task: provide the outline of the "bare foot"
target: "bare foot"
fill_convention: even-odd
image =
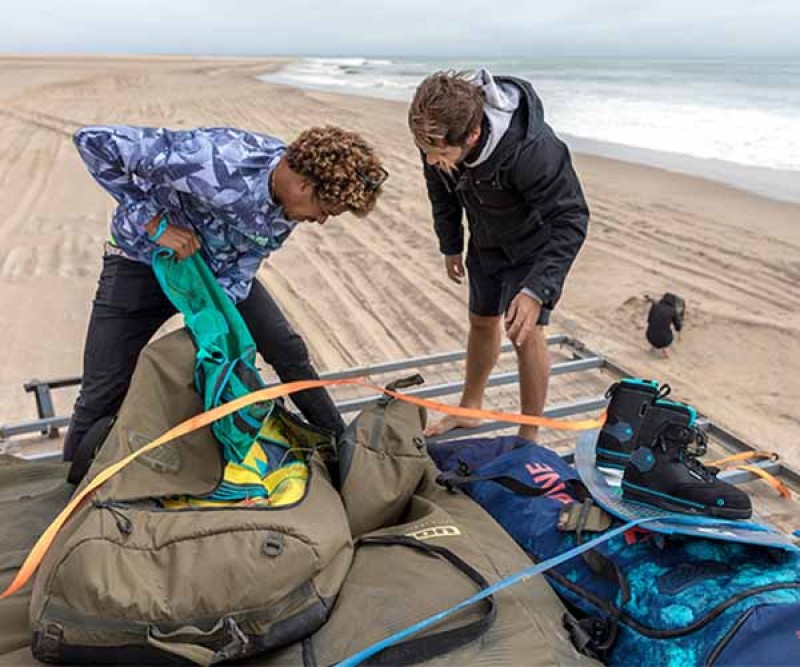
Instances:
[[[456,428],[473,428],[478,426],[483,422],[479,419],[463,417],[458,417],[447,415],[437,422],[428,426],[423,434],[428,437],[442,435]]]
[[[669,355],[666,348],[665,348],[661,350],[662,357],[666,359],[669,358]]]
[[[524,425],[520,427],[518,433],[519,437],[531,441],[536,442],[538,435],[538,427],[534,426]]]

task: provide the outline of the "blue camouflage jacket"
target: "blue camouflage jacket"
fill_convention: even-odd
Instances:
[[[179,131],[157,128],[122,126],[90,126],[80,130],[73,136],[77,149],[93,177],[118,203],[111,222],[111,235],[114,243],[126,257],[149,264],[156,245],[148,237],[143,226],[161,211],[167,212],[170,223],[193,229],[201,242],[202,254],[224,290],[235,302],[246,298],[262,260],[282,245],[297,223],[285,219],[283,209],[270,197],[268,177],[286,150],[285,144],[276,138],[231,128],[205,128]]]

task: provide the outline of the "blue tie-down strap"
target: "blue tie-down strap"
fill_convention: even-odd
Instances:
[[[645,517],[633,520],[592,540],[554,557],[527,568],[498,581],[469,598],[445,610],[427,618],[372,645],[338,663],[337,667],[355,667],[382,651],[407,639],[411,636],[432,626],[467,607],[533,576],[539,575],[594,548],[635,527],[658,519],[651,517]]]

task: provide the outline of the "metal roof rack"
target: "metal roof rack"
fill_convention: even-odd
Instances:
[[[632,373],[600,354],[592,350],[579,340],[565,335],[550,335],[547,340],[553,358],[549,396],[551,402],[545,409],[545,417],[564,418],[582,415],[598,414],[608,404],[604,393],[611,383]],[[363,366],[322,374],[323,379],[333,379],[369,376],[377,383],[386,384],[405,371],[416,371],[435,379],[432,383],[405,392],[415,396],[448,400],[457,399],[463,388],[461,363],[466,355],[465,351],[454,351]],[[55,415],[51,391],[58,389],[78,385],[80,377],[49,380],[32,380],[24,385],[25,391],[34,394],[39,418],[29,421],[0,425],[0,444],[22,435],[38,433],[49,438],[60,438],[59,430],[69,424],[69,417]],[[487,401],[493,408],[516,412],[518,373],[515,367],[512,344],[502,346],[498,370],[488,381]],[[755,451],[752,445],[700,413],[697,421],[710,437],[712,458],[741,452]],[[332,389],[337,406],[345,414],[355,412],[374,399],[374,395],[357,388],[344,386]],[[431,441],[441,441],[503,433],[515,428],[513,424],[489,421],[475,428],[456,429]],[[800,492],[800,475],[780,461],[767,460],[754,464],[777,476],[796,492]],[[542,432],[542,443],[553,448],[570,461],[576,435]],[[53,441],[50,447],[39,448],[39,453],[26,455],[24,448],[17,448],[24,458],[53,458],[60,455],[60,447]],[[735,470],[722,473],[729,482],[747,483],[756,479],[750,472]]]

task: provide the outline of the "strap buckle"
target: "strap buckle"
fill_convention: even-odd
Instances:
[[[223,622],[223,626],[231,638],[231,641],[227,644],[215,654],[215,662],[219,661],[228,660],[245,656],[248,653],[250,641],[240,628],[234,619],[230,617],[226,617]]]
[[[592,499],[588,498],[582,502],[574,502],[567,505],[560,512],[557,525],[558,530],[564,532],[603,532],[610,528],[612,523],[611,515],[594,503]]]
[[[46,660],[50,662],[59,662],[61,658],[60,650],[63,639],[63,629],[61,625],[53,622],[46,622],[39,634],[35,649],[35,656],[42,660]]]
[[[587,617],[580,620],[566,611],[562,619],[563,625],[568,632],[572,643],[581,654],[605,662],[608,655],[616,640],[618,632],[618,623],[615,619],[608,617]]]

